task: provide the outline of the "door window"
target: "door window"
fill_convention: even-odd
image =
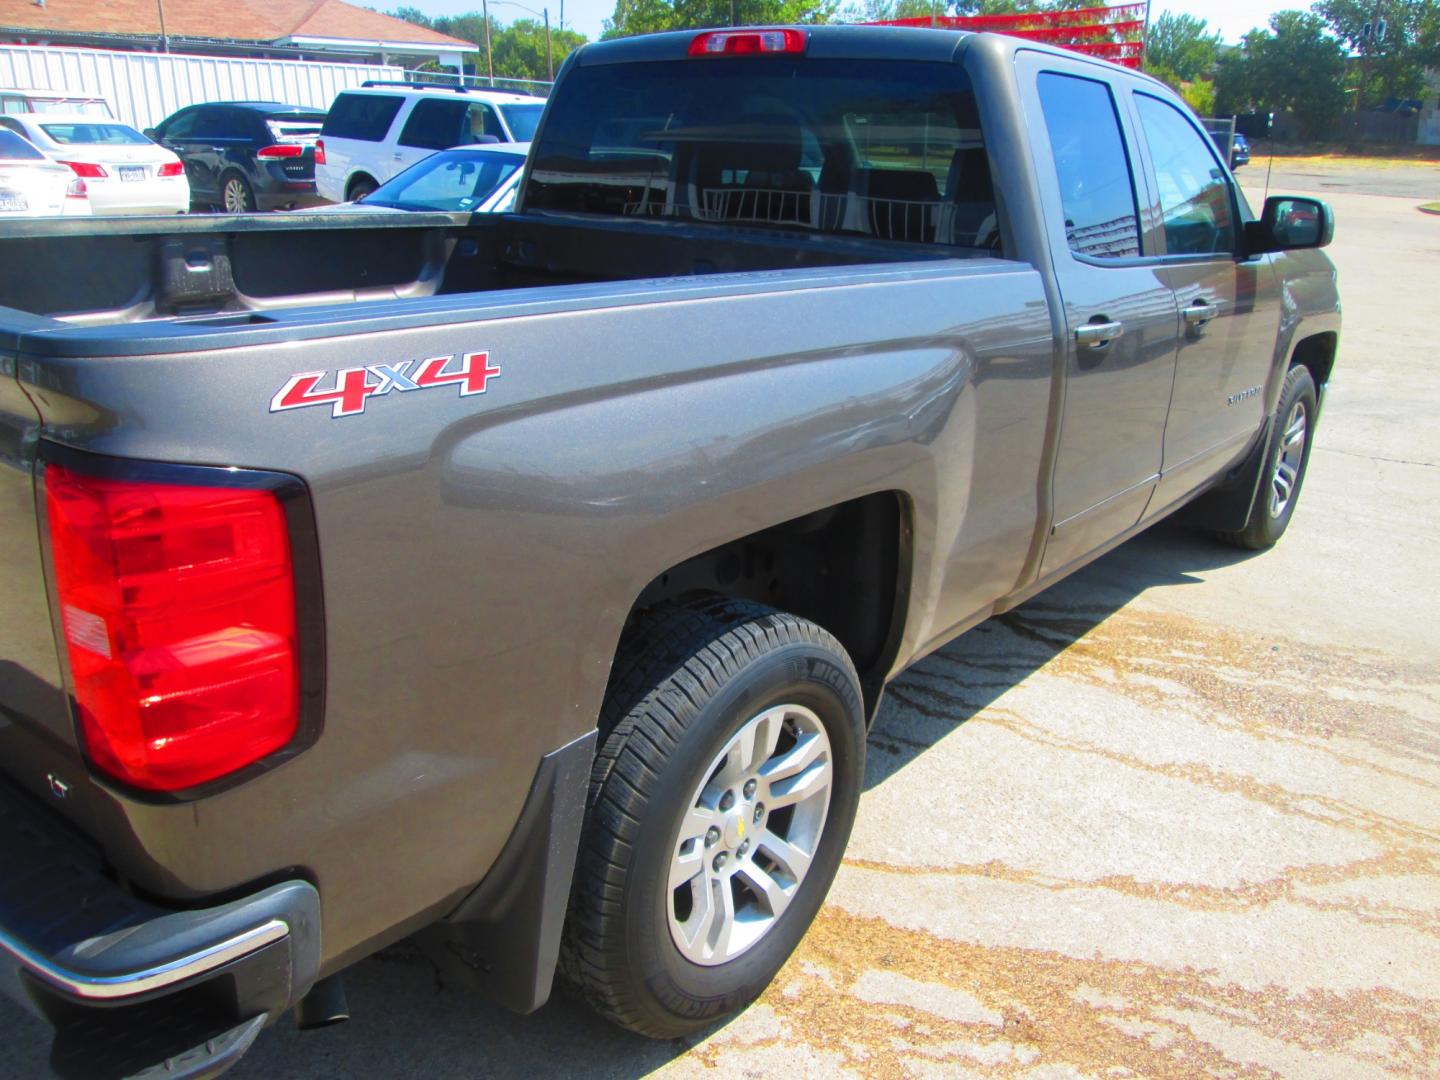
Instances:
[[[1037,84],[1059,185],[1068,245],[1075,253],[1102,258],[1134,257],[1141,254],[1139,219],[1131,169],[1112,95],[1107,84],[1089,79],[1047,72],[1039,74]]]
[[[193,111],[178,114],[167,124],[163,126],[160,131],[161,137],[166,139],[183,140],[192,137],[198,112]]]
[[[422,100],[417,102],[405,124],[398,142],[404,146],[434,150],[447,149],[471,138],[468,122],[469,104],[462,100]]]
[[[348,93],[338,95],[323,122],[322,136],[329,138],[345,138],[373,142],[383,141],[396,115],[404,102],[404,98],[391,94]]]
[[[1229,253],[1234,251],[1235,233],[1229,183],[1210,142],[1173,105],[1148,95],[1136,94],[1137,107],[1155,171],[1167,248],[1169,254]]]

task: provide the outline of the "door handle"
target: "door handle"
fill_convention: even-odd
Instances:
[[[1095,348],[1103,348],[1113,340],[1123,336],[1124,328],[1122,323],[1118,321],[1103,320],[1089,322],[1076,328],[1074,332],[1075,339],[1078,344]]]
[[[1207,301],[1197,299],[1184,309],[1184,317],[1187,324],[1194,326],[1199,326],[1217,317],[1221,311],[1218,305]]]

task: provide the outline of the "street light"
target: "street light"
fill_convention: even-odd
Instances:
[[[516,7],[542,18],[544,22],[546,39],[547,65],[548,79],[553,83],[554,77],[553,58],[552,54],[550,25],[548,15],[548,6],[539,11],[535,10],[513,0],[487,0],[488,3],[494,3],[498,5]]]

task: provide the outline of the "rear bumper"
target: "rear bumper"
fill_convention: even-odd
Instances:
[[[13,789],[0,787],[0,974],[0,990],[52,1024],[56,1032],[51,1061],[62,1075],[126,1075],[163,1065],[168,1077],[212,1075],[237,1059],[264,1024],[298,1001],[317,979],[320,951],[319,897],[315,887],[304,881],[286,881],[216,906],[187,910],[168,909],[131,895],[109,878],[98,856]]]

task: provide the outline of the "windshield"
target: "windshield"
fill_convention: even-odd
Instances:
[[[475,211],[522,167],[525,159],[517,154],[475,150],[452,150],[433,154],[390,180],[365,199],[363,205],[390,207],[407,210],[433,210],[449,212]]]
[[[29,98],[30,109],[36,113],[60,113],[90,115],[98,117],[112,117],[106,101],[96,99],[72,98]]]
[[[13,132],[5,129],[0,129],[0,159],[9,160],[43,160],[44,156],[31,144],[20,136]]]
[[[542,138],[532,151],[533,162],[522,202],[524,209],[647,217],[866,236],[889,240],[990,247],[998,241],[991,173],[980,127],[978,106],[964,71],[947,63],[737,57],[733,59],[604,65],[571,69],[562,94],[551,102]]]
[[[500,108],[511,131],[515,142],[528,142],[532,140],[544,108],[544,104],[527,104],[523,105],[502,105]]]
[[[40,126],[48,137],[58,144],[148,145],[151,141],[134,129],[122,124],[78,123],[45,123]]]

